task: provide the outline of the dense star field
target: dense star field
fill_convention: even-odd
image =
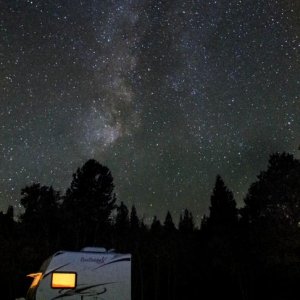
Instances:
[[[177,217],[185,207],[190,209],[198,220],[207,210],[216,175],[220,174],[237,199],[238,204],[242,205],[245,193],[259,171],[266,167],[269,154],[278,151],[287,151],[299,158],[300,130],[300,55],[300,2],[296,0],[241,0],[237,1],[177,0],[167,1],[147,0],[30,0],[0,0],[0,209],[6,209],[9,204],[18,205],[21,188],[33,182],[39,182],[63,191],[71,182],[73,172],[91,157],[112,169],[118,200],[130,205],[135,204],[140,215],[147,219],[157,214],[161,219],[168,210]]]

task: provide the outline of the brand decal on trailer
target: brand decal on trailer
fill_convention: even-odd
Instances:
[[[91,257],[87,258],[85,257],[81,257],[81,260],[80,261],[84,263],[92,263],[103,264],[107,261],[107,257],[103,257],[99,258]]]

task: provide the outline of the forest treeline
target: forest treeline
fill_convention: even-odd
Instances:
[[[13,207],[9,207],[6,213],[0,212],[0,273],[1,299],[14,299],[25,295],[31,280],[25,275],[37,271],[44,260],[58,250],[78,250],[85,246],[101,246],[123,252],[133,253],[132,280],[132,300],[219,299],[243,300],[266,299],[275,299],[288,300],[299,296],[300,263],[300,161],[286,153],[278,153],[270,155],[267,169],[259,174],[256,181],[251,185],[244,200],[244,206],[238,209],[233,194],[226,186],[221,176],[217,176],[210,200],[209,214],[203,217],[200,228],[196,227],[192,213],[187,209],[182,213],[178,224],[174,224],[171,213],[166,211],[166,218],[161,222],[155,215],[151,225],[146,225],[140,217],[134,206],[128,208],[124,202],[117,203],[114,191],[113,178],[109,169],[94,160],[89,160],[73,174],[71,185],[63,195],[49,186],[33,184],[22,189],[20,202],[25,211],[16,219]]]

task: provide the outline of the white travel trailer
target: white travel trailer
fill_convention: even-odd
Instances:
[[[57,252],[43,263],[40,272],[28,275],[29,277],[33,277],[33,281],[27,294],[26,300],[46,300],[55,299],[82,300],[87,299],[100,300],[114,300],[118,299],[127,300],[131,299],[131,254],[121,254],[101,248],[87,247],[78,252],[62,251]]]

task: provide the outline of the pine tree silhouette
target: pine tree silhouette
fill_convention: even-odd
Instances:
[[[179,231],[185,234],[194,232],[195,226],[192,213],[187,209],[185,209],[184,212],[183,217],[182,214],[180,215],[179,226],[178,224],[179,230]]]
[[[237,225],[238,216],[237,213],[236,203],[234,199],[233,194],[225,185],[223,180],[219,174],[216,178],[215,186],[211,198],[210,214],[207,221],[207,225],[210,229],[215,230],[229,230],[233,227]]]

